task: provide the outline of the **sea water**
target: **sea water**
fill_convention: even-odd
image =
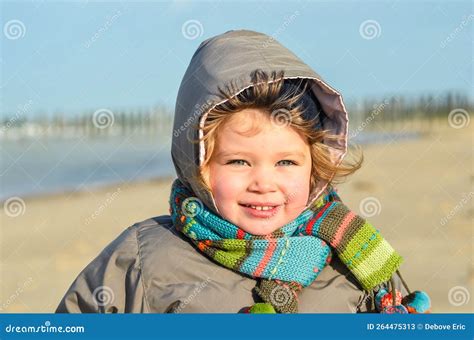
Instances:
[[[77,137],[67,138],[27,138],[15,140],[0,140],[0,200],[2,201],[14,196],[23,197],[58,192],[79,191],[109,184],[131,182],[155,178],[175,176],[175,172],[170,153],[171,149],[171,141],[169,137],[150,136],[138,137],[119,136],[91,138]],[[361,145],[368,144],[394,142],[406,139],[418,138],[418,133],[392,133],[370,132],[363,131],[350,141]]]

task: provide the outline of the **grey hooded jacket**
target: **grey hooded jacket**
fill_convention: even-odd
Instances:
[[[173,226],[170,217],[165,215],[149,219],[131,226],[101,252],[79,275],[68,290],[57,308],[57,312],[84,313],[123,313],[235,313],[259,301],[253,290],[257,281],[217,264],[195,249]],[[265,71],[284,71],[285,79],[303,78],[312,80],[311,89],[321,104],[326,118],[322,121],[323,128],[347,137],[342,143],[326,142],[331,147],[333,163],[339,164],[346,153],[347,147],[348,116],[340,94],[332,88],[317,74],[290,51],[269,36],[251,31],[230,31],[202,42],[192,58],[181,84],[176,103],[172,147],[172,157],[178,178],[195,192],[208,208],[219,214],[211,193],[206,191],[195,179],[204,156],[204,145],[189,142],[199,137],[207,114],[212,108],[222,102],[217,90],[232,81],[236,86],[236,94],[252,85],[250,74],[257,69]],[[299,313],[349,313],[374,311],[371,295],[363,290],[348,269],[334,256],[330,265],[326,266],[315,281],[299,294]],[[310,196],[308,205],[320,196],[328,183],[320,182]],[[398,280],[396,286],[401,288]]]

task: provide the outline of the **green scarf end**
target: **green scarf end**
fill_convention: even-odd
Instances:
[[[249,312],[249,313],[256,314],[275,314],[276,312],[273,306],[269,303],[257,303],[250,307]]]

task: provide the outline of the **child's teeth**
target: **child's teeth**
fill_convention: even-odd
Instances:
[[[252,206],[251,204],[251,208],[258,210],[269,210],[273,208],[274,207],[266,206]]]

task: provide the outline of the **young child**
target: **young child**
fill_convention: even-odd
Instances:
[[[194,54],[182,81],[176,104],[172,148],[172,156],[177,174],[170,196],[170,216],[160,216],[135,224],[126,230],[80,273],[58,306],[57,312],[238,313],[311,313],[380,312],[389,313],[428,312],[429,298],[422,292],[411,293],[397,274],[402,258],[370,223],[353,213],[342,203],[333,186],[336,180],[352,173],[360,167],[361,161],[351,164],[341,163],[347,151],[348,116],[341,97],[308,66],[272,38],[260,33],[242,30],[228,32],[204,41]]]

